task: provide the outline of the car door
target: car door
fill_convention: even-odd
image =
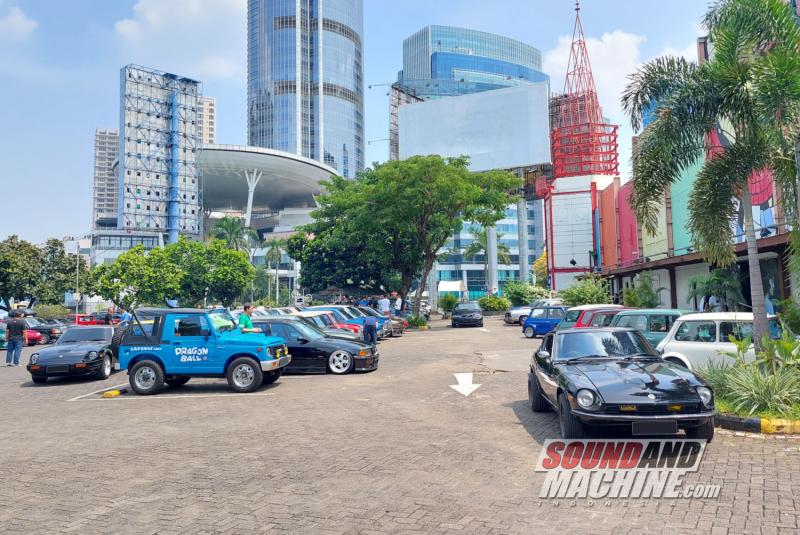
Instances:
[[[669,314],[649,314],[647,317],[647,329],[643,333],[645,337],[654,347],[660,343],[668,333],[676,316]]]
[[[543,308],[534,308],[530,310],[527,320],[523,324],[523,326],[528,325],[532,325],[538,335],[542,335],[548,332],[546,319],[547,317],[547,311]]]
[[[315,352],[313,346],[313,342],[308,341],[304,343],[300,341],[302,337],[299,331],[290,324],[282,322],[273,322],[271,325],[271,331],[273,336],[278,336],[284,339],[291,355],[292,355],[291,371],[296,372],[306,372],[313,371]]]
[[[219,373],[221,368],[218,355],[216,351],[216,340],[211,340],[212,330],[208,318],[203,314],[171,314],[172,324],[164,326],[171,329],[173,350],[172,355],[172,362],[174,366],[174,373]],[[168,366],[168,373],[172,367]]]
[[[553,356],[553,350],[555,333],[551,333],[545,336],[539,349],[534,355],[536,362],[536,373],[539,384],[543,392],[552,403],[555,403],[557,388],[558,387],[557,380],[554,375]],[[542,354],[543,350],[549,353],[549,357]]]
[[[674,353],[685,358],[694,370],[701,369],[711,360],[724,360],[719,351],[720,347],[717,341],[717,323],[712,320],[689,320],[680,322],[674,334],[673,339],[668,342],[664,348],[664,355],[668,357],[670,353]]]

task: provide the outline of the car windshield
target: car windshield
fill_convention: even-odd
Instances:
[[[105,342],[110,342],[113,335],[113,330],[110,328],[104,328],[77,328],[67,329],[59,338],[57,342],[58,345],[73,343],[94,341]]]
[[[43,326],[44,324],[34,317],[27,317],[25,319],[28,325],[28,326],[33,327]]]
[[[480,306],[476,303],[462,303],[457,305],[454,309],[454,311],[479,311],[481,310]]]
[[[592,357],[620,357],[652,355],[656,357],[656,352],[643,336],[638,331],[587,331],[585,332],[576,332],[562,333],[557,337],[556,360],[565,360]]]
[[[209,312],[209,316],[214,327],[219,332],[230,331],[236,328],[236,322],[228,310],[224,309],[216,309]]]
[[[569,310],[564,317],[564,321],[567,322],[576,322],[582,311],[580,310]]]
[[[346,310],[352,314],[353,314],[353,317],[367,317],[367,314],[358,308],[354,307],[348,307]]]
[[[356,315],[345,308],[336,308],[338,309],[334,309],[341,314],[346,318],[349,319],[353,319],[357,317]]]

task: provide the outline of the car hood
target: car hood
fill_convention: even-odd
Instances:
[[[284,344],[283,338],[272,336],[267,336],[263,334],[255,333],[243,333],[236,331],[226,331],[220,334],[220,340],[224,341],[225,345],[232,346],[250,347],[263,345],[270,346]]]
[[[579,363],[571,365],[590,380],[606,403],[619,404],[686,402],[696,402],[700,399],[693,387],[702,384],[691,372],[668,362],[659,360],[607,361]]]
[[[79,361],[88,353],[92,351],[98,352],[106,348],[107,344],[103,342],[81,342],[83,343],[57,344],[53,346],[45,348],[36,352],[40,355],[37,363],[43,363],[54,362],[65,363]]]
[[[480,310],[470,310],[466,311],[453,311],[452,316],[458,317],[461,316],[465,316],[474,317],[482,315],[482,311]]]

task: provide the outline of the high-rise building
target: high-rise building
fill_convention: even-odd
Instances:
[[[250,145],[280,150],[315,159],[336,168],[344,177],[352,177],[364,167],[363,36],[363,0],[248,0],[248,136]]]
[[[117,129],[95,129],[94,161],[93,206],[92,226],[94,229],[115,228],[117,223],[118,201],[118,193],[117,178],[113,166],[117,158],[119,146],[119,134]]]
[[[119,198],[118,229],[167,233],[169,243],[175,242],[180,234],[196,237],[201,235],[203,218],[199,171],[197,161],[200,144],[198,128],[199,99],[201,92],[201,82],[180,76],[129,64],[121,69],[120,133],[119,146]]]
[[[403,41],[403,67],[392,87],[390,106],[390,159],[434,152],[445,155],[469,154],[473,171],[499,167],[511,170],[525,178],[532,167],[549,163],[548,115],[531,113],[533,102],[538,98],[538,111],[547,108],[546,97],[549,87],[549,77],[541,71],[541,52],[535,47],[504,36],[468,29],[443,26],[427,26]],[[496,251],[498,230],[501,243],[508,247],[509,264],[497,266],[496,255],[490,255],[487,281],[482,258],[466,258],[463,253],[477,237],[472,235],[472,225],[468,224],[453,239],[453,253],[437,269],[438,280],[464,280],[471,299],[496,289],[501,290],[506,280],[529,279],[530,264],[542,251],[542,219],[541,200],[523,200],[517,205],[509,206],[505,218],[487,232],[488,248]],[[478,99],[476,93],[508,89],[516,86],[532,86],[524,90]],[[427,105],[419,102],[446,99],[439,104]],[[444,135],[440,127],[451,132]]]
[[[198,136],[202,144],[216,144],[216,98],[203,96],[199,98],[198,121]]]

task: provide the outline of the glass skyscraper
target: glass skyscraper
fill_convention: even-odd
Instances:
[[[248,0],[248,136],[250,145],[286,151],[318,160],[334,167],[345,177],[354,177],[364,166],[363,44],[363,0]]]

